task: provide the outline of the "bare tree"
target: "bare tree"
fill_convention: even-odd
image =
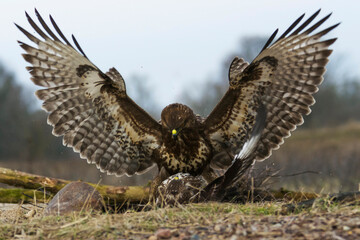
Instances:
[[[16,83],[13,75],[6,71],[4,66],[0,64],[0,159],[7,159],[17,157],[22,157],[23,151],[19,151],[19,147],[22,147],[26,145],[26,141],[24,135],[28,135],[28,126],[27,119],[29,115],[27,103],[22,99],[22,87]]]

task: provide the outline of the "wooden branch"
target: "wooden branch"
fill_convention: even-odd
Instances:
[[[27,189],[37,190],[38,189],[44,188],[46,192],[50,193],[55,194],[71,181],[60,179],[41,176],[4,168],[0,168],[0,182],[11,186],[20,187]],[[104,185],[99,185],[91,183],[87,183],[96,188],[106,201],[111,203],[116,202],[120,204],[125,202],[136,203],[143,201],[147,201],[149,198],[149,187],[137,186],[119,186],[119,187]],[[20,197],[20,195],[16,195],[14,190],[8,190],[3,192],[15,196]],[[0,202],[4,202],[6,202],[4,197],[4,201],[0,197]],[[21,188],[20,191],[25,192]],[[43,194],[42,191],[38,193]]]
[[[321,195],[315,193],[301,192],[290,191],[282,188],[278,189],[280,190],[275,190],[271,191],[271,193],[276,200],[285,200],[298,202],[317,198],[321,196]]]
[[[34,189],[46,188],[46,192],[56,193],[67,184],[71,182],[66,180],[59,179],[46,177],[38,175],[31,174],[15,170],[4,168],[0,168],[0,182],[11,186],[20,187],[27,189]]]

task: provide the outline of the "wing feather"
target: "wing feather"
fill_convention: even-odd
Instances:
[[[32,65],[27,68],[31,75],[31,79],[35,84],[44,88],[36,92],[36,96],[43,101],[43,109],[50,113],[48,117],[48,122],[53,128],[53,134],[57,136],[63,136],[63,144],[80,153],[80,157],[97,166],[101,171],[120,176],[124,174],[131,175],[144,172],[154,164],[153,153],[159,146],[159,139],[161,126],[133,101],[127,96],[124,81],[120,74],[113,68],[106,74],[102,73],[86,56],[74,36],[72,35],[77,51],[69,42],[51,16],[50,20],[56,32],[54,33],[35,9],[36,15],[43,29],[38,26],[26,12],[26,16],[31,26],[43,40],[36,37],[21,27],[16,25],[35,46],[31,46],[19,41],[20,46],[25,50],[24,59]]]
[[[227,156],[232,157],[240,152],[249,138],[252,131],[259,106],[265,106],[267,115],[264,129],[254,151],[254,157],[249,159],[263,160],[270,156],[272,151],[278,148],[297,126],[303,124],[303,116],[311,112],[310,108],[315,102],[313,95],[318,91],[318,87],[322,82],[328,58],[332,51],[329,48],[337,39],[320,40],[323,36],[339,25],[337,24],[311,35],[311,33],[323,24],[330,17],[330,13],[310,27],[311,22],[318,16],[320,9],[298,27],[297,26],[305,15],[300,16],[275,42],[271,44],[277,32],[276,30],[269,39],[260,53],[250,65],[240,71],[236,71],[236,66],[230,66],[229,75],[229,90],[204,122],[210,141],[216,152],[214,159],[219,160],[216,155],[226,156],[222,153],[227,152]],[[237,63],[237,57],[232,63]]]

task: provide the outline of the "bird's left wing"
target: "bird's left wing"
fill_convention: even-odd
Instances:
[[[63,136],[63,142],[65,146],[71,147],[90,163],[95,164],[101,171],[117,175],[141,173],[148,169],[154,164],[153,151],[159,147],[161,126],[141,108],[127,96],[124,81],[120,74],[113,68],[105,74],[98,69],[86,56],[73,35],[73,40],[78,50],[78,52],[64,36],[50,15],[51,22],[60,38],[55,34],[51,30],[35,9],[39,21],[45,32],[25,13],[32,28],[44,39],[41,40],[31,34],[20,26],[16,25],[36,46],[34,47],[19,41],[20,46],[27,52],[22,56],[33,66],[27,67],[32,76],[31,80],[37,85],[46,88],[36,91],[37,97],[43,101],[43,109],[50,113],[48,117],[48,122],[53,128],[53,134],[57,136]]]
[[[330,14],[309,27],[309,25],[318,14],[320,9],[301,25],[295,28],[302,19],[304,15],[297,19],[275,42],[271,44],[277,33],[277,29],[265,45],[263,49],[250,65],[244,67],[244,61],[234,60],[229,71],[229,89],[221,100],[204,122],[210,141],[215,150],[215,156],[211,165],[221,167],[233,159],[237,155],[241,158],[246,158],[251,153],[245,149],[248,145],[252,152],[256,152],[251,159],[262,160],[270,156],[272,150],[277,149],[296,127],[303,123],[303,115],[310,114],[310,106],[315,103],[313,95],[318,89],[318,85],[322,82],[328,58],[332,51],[329,47],[337,39],[321,40],[320,38],[335,28],[337,24],[315,34],[311,33],[328,19]],[[260,106],[265,106],[266,117],[265,125],[259,139],[252,144],[250,137]]]

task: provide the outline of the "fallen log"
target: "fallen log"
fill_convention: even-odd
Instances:
[[[39,202],[48,202],[55,194],[72,181],[42,176],[9,169],[0,167],[0,182],[8,185],[23,188],[21,189],[4,189],[0,188],[0,203],[17,203],[22,200],[27,201],[34,201],[34,199]],[[122,205],[126,203],[130,204],[135,203],[144,203],[148,202],[150,189],[146,186],[112,186],[87,183],[97,189],[98,191],[104,199],[105,203],[109,205]],[[299,204],[305,206],[307,202],[311,205],[316,198],[320,197],[320,195],[313,193],[295,192],[282,189],[276,191],[274,190],[268,192],[270,198],[274,200],[285,200],[297,202],[304,201],[304,204]],[[289,205],[288,207],[290,211],[298,205]],[[332,199],[336,200],[337,195],[331,195]],[[353,192],[350,196],[354,196]],[[340,202],[342,199],[340,196]]]
[[[35,189],[46,188],[46,191],[52,193],[56,193],[67,184],[71,182],[71,181],[66,180],[47,177],[42,176],[9,169],[5,168],[0,168],[0,183],[6,184],[10,186],[19,187],[27,189]]]
[[[48,193],[55,194],[59,191],[66,185],[72,181],[42,176],[4,168],[0,168],[0,183],[3,183],[12,186],[24,188],[19,190],[11,189],[3,189],[3,194],[4,198],[0,197],[0,202],[7,203],[20,201],[10,200],[19,197],[18,199],[22,199],[23,197],[20,191],[24,192],[24,189],[37,190],[43,190],[39,192],[40,196],[44,194],[43,191]],[[97,189],[104,198],[105,202],[122,204],[123,202],[137,203],[145,201],[146,203],[149,198],[149,187],[145,186],[112,186],[87,183]],[[10,198],[5,197],[6,193],[10,196],[15,196]]]

